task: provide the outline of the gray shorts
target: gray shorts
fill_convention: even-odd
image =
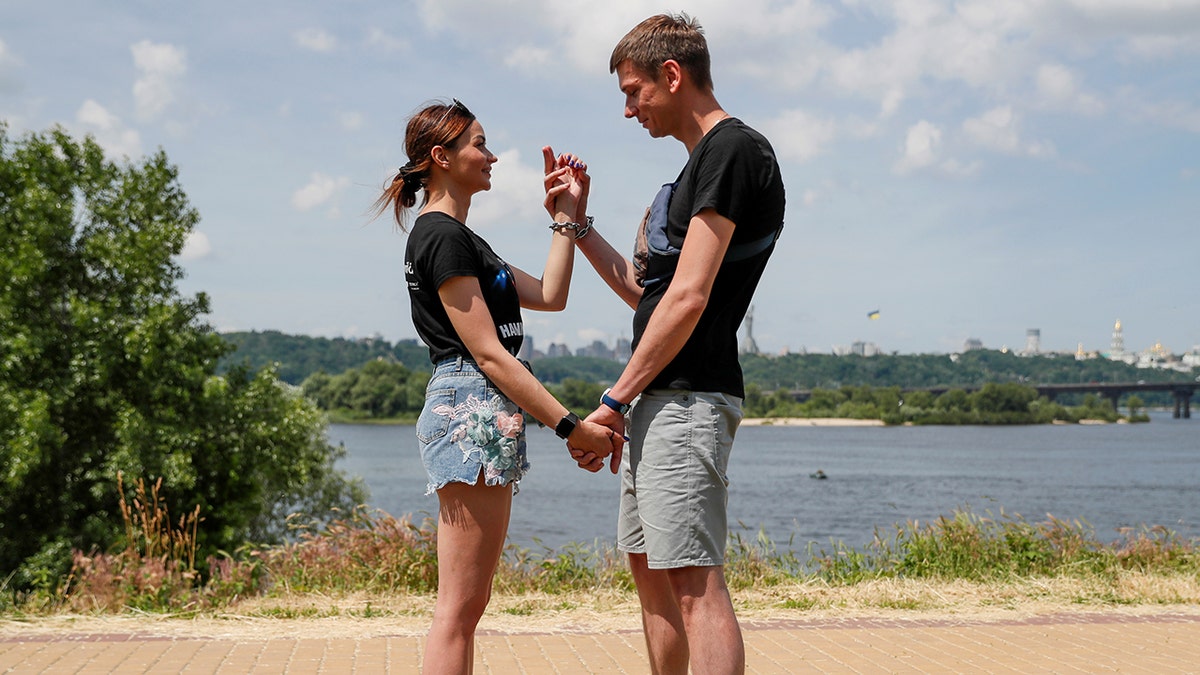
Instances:
[[[728,463],[736,430],[742,418],[741,399],[724,393],[669,390],[650,390],[642,394],[631,409],[627,432],[630,439],[621,468],[621,492],[617,539],[619,551],[646,554],[649,569],[723,565],[727,536]]]

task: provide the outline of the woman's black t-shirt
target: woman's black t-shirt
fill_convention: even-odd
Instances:
[[[522,345],[524,329],[520,311],[520,303],[511,269],[492,249],[487,242],[453,217],[440,212],[429,212],[418,217],[409,235],[405,255],[405,273],[411,304],[412,320],[419,336],[429,348],[431,362],[436,363],[453,356],[472,357],[453,327],[438,294],[439,287],[452,277],[468,276],[477,278],[501,343],[511,354],[516,355]]]

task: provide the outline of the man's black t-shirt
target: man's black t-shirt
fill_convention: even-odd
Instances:
[[[405,275],[410,296],[412,318],[419,336],[429,347],[431,361],[436,363],[449,357],[459,356],[472,357],[453,327],[438,294],[438,288],[451,277],[466,276],[478,278],[485,302],[491,314],[497,335],[507,351],[516,355],[521,347],[524,329],[520,311],[520,303],[511,269],[484,240],[459,221],[442,212],[430,212],[417,217],[408,239],[405,255]]]
[[[762,135],[735,118],[727,118],[711,129],[693,150],[677,182],[668,210],[668,239],[677,248],[681,248],[692,217],[709,207],[736,225],[729,248],[759,240],[782,228],[785,201],[784,188],[774,150]],[[718,391],[744,398],[743,378],[738,359],[738,331],[773,247],[773,243],[760,253],[742,260],[721,262],[705,311],[680,353],[656,377],[647,388],[667,388],[697,391]],[[651,316],[669,286],[670,278],[647,283],[635,313],[633,347],[636,351]]]

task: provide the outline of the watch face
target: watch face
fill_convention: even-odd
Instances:
[[[568,412],[559,422],[555,429],[556,435],[565,440],[572,432],[578,424],[578,417],[572,412]]]

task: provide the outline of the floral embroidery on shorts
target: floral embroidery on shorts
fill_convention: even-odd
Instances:
[[[478,459],[484,467],[486,484],[504,484],[521,479],[528,466],[521,451],[523,443],[524,418],[522,412],[514,407],[515,412],[510,412],[505,400],[499,396],[494,396],[486,402],[471,394],[466,401],[456,406],[440,405],[433,408],[432,413],[445,416],[462,423],[451,433],[450,441],[457,443],[463,454],[464,463],[473,458]]]

